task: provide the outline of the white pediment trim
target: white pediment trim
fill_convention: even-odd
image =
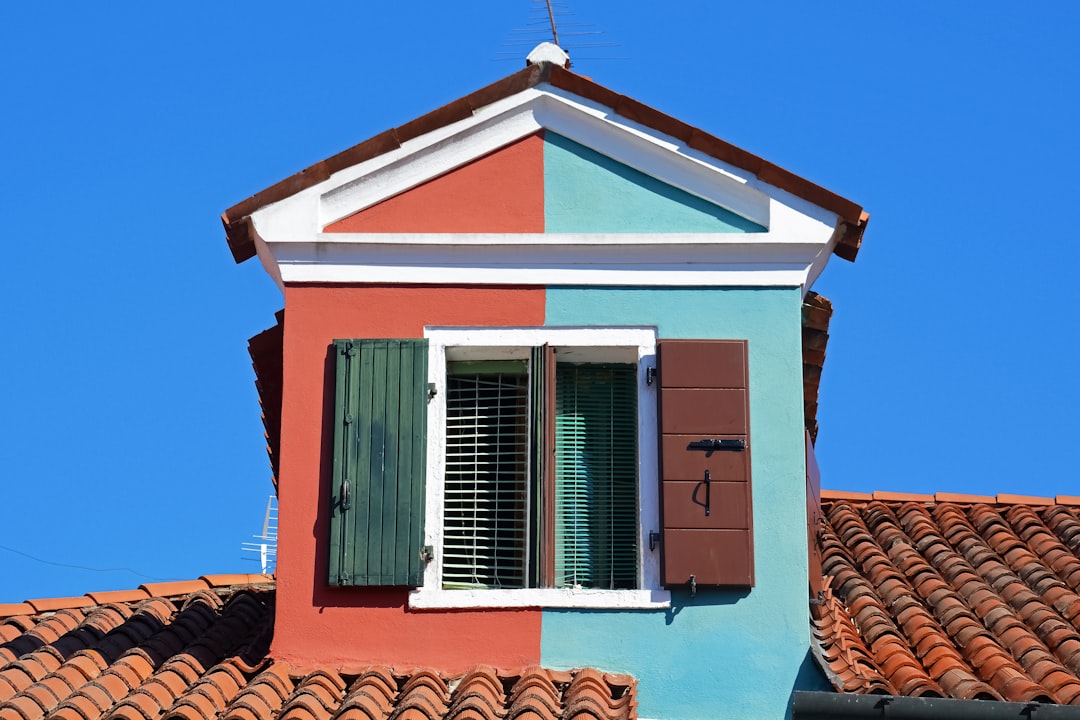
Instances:
[[[401,147],[335,173],[326,180],[252,213],[257,250],[269,274],[278,282],[415,282],[663,284],[691,285],[704,284],[798,285],[808,288],[824,266],[833,247],[837,215],[757,179],[753,174],[688,147],[676,139],[614,114],[611,109],[545,84],[526,90],[477,110],[472,116],[403,143]],[[699,197],[767,228],[763,233],[653,235],[611,234],[589,235],[419,234],[389,235],[323,233],[327,225],[440,176],[540,130],[552,131],[654,178]]]

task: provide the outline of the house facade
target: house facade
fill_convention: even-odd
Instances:
[[[225,212],[228,240],[238,262],[257,256],[284,293],[284,314],[262,340],[264,407],[280,502],[274,657],[296,667],[426,667],[451,677],[477,666],[592,668],[633,676],[642,717],[784,717],[793,691],[823,687],[812,665],[808,622],[807,449],[803,400],[803,300],[833,253],[853,260],[867,219],[858,206],[705,133],[572,73],[550,55],[517,74],[308,169]]]
[[[1080,718],[1080,498],[821,491],[813,450],[817,385],[832,305],[809,289],[832,254],[853,261],[867,219],[858,206],[692,127],[568,72],[557,49],[547,48],[525,70],[304,170],[225,212],[228,242],[238,263],[257,256],[286,297],[275,326],[250,340],[281,513],[278,576],[223,575],[0,605],[0,717],[25,720],[365,718],[597,720],[736,717]]]

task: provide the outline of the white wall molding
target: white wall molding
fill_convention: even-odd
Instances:
[[[357,283],[368,282],[476,284],[576,284],[680,286],[707,285],[772,286],[809,286],[823,257],[828,258],[830,230],[824,228],[816,240],[772,238],[773,233],[747,234],[369,234],[320,234],[316,241],[291,240],[267,244],[274,258],[273,270],[282,283]]]

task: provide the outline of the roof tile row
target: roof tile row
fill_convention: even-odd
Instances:
[[[1069,504],[1047,504],[1013,496],[997,496],[997,504],[903,499],[879,493],[860,499],[823,491],[825,518],[818,538],[827,587],[813,606],[814,647],[817,658],[837,689],[846,692],[1080,704],[1080,527],[1077,510]]]
[[[154,597],[170,597],[189,594],[204,590],[212,590],[240,585],[265,585],[269,587],[273,582],[272,576],[255,574],[217,574],[203,576],[196,580],[174,581],[142,584],[138,589],[100,592],[91,592],[78,597],[34,599],[20,603],[0,604],[0,618],[22,615],[29,615],[65,609],[75,609],[119,603],[130,603]]]
[[[1073,507],[1080,506],[1080,496],[1069,496],[1059,495],[1053,498],[1010,494],[980,495],[939,492],[931,494],[885,491],[863,492],[830,490],[822,489],[821,494],[822,501],[849,501],[855,503],[861,503],[873,500],[885,502],[954,503],[962,504],[1019,505],[1048,507],[1056,505]]]
[[[247,582],[227,586],[224,581],[246,576],[209,576],[189,583],[143,585],[132,600],[87,605],[88,596],[52,602],[28,601],[0,618],[0,718],[15,720],[132,720],[228,718],[238,720],[361,718],[365,720],[432,720],[436,718],[471,720],[586,718],[593,720],[629,720],[636,717],[635,680],[590,669],[563,672],[534,668],[503,670],[480,666],[461,678],[447,678],[428,670],[380,667],[295,669],[269,657],[274,594],[266,576],[247,576]],[[57,608],[33,612],[34,604]]]

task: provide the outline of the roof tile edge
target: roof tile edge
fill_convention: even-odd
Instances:
[[[121,602],[132,602],[156,597],[161,598],[182,597],[198,591],[216,591],[273,585],[275,581],[273,575],[251,574],[220,574],[216,575],[205,575],[195,580],[145,584],[134,590],[99,591],[73,597],[32,599],[19,603],[0,604],[0,619],[71,609],[81,609]]]

